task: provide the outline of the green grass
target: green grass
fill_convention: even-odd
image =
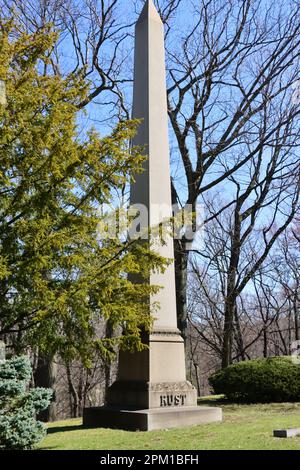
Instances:
[[[242,405],[230,404],[216,397],[200,400],[200,404],[221,406],[223,410],[223,423],[212,424],[186,428],[147,432],[128,432],[116,430],[98,429],[86,429],[82,428],[80,419],[71,420],[48,424],[48,436],[43,440],[39,447],[40,449],[61,450],[191,450],[222,450],[241,449],[260,450],[275,449],[282,450],[286,449],[293,450],[300,449],[300,437],[284,439],[272,438],[273,429],[300,427],[300,403]]]

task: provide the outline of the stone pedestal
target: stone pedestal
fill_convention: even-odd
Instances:
[[[117,381],[110,387],[106,406],[84,409],[83,418],[83,426],[123,429],[133,431],[146,431],[196,425],[222,421],[222,410],[218,408],[197,406],[197,393],[195,387],[185,379],[185,361],[184,346],[182,338],[177,330],[169,331],[154,332],[149,339],[149,349],[142,352],[130,353],[121,351],[119,361],[119,371]]]
[[[197,403],[197,396],[195,388],[186,380],[184,342],[177,329],[170,330],[166,329],[163,331],[155,331],[150,335],[148,345],[149,349],[137,353],[124,352],[120,352],[118,376],[117,381],[110,387],[108,395],[108,405],[121,407],[123,406],[143,408],[164,408],[170,406],[195,406]]]
[[[88,408],[84,410],[84,415],[83,422],[84,426],[122,429],[130,431],[149,431],[161,429],[175,428],[218,422],[222,421],[222,410],[219,408],[208,407],[186,406],[177,408],[134,410],[110,407]]]

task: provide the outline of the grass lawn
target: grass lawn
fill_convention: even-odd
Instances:
[[[48,436],[40,444],[39,449],[60,450],[190,450],[203,450],[240,449],[261,450],[274,449],[283,450],[287,449],[292,450],[300,450],[300,437],[284,439],[272,438],[273,429],[300,427],[300,403],[293,403],[257,405],[244,405],[230,404],[216,398],[200,399],[200,404],[221,406],[223,410],[223,423],[205,425],[194,427],[147,432],[128,432],[116,430],[98,429],[86,429],[82,428],[80,419],[71,420],[48,424]]]

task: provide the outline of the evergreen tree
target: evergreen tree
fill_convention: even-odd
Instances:
[[[36,413],[46,408],[49,404],[52,393],[52,389],[37,388],[33,390],[27,391],[27,387],[31,377],[31,367],[29,359],[23,356],[0,362],[0,449],[19,450],[31,449],[45,436],[45,429],[43,424],[36,420]]]
[[[98,208],[103,204],[111,204],[115,190],[121,190],[135,172],[140,171],[143,158],[137,149],[130,150],[128,143],[136,131],[137,122],[121,122],[109,136],[101,138],[94,130],[80,134],[78,107],[88,92],[88,87],[80,72],[63,78],[47,73],[48,56],[55,46],[56,37],[48,29],[42,29],[31,35],[20,33],[12,22],[0,23],[0,82],[5,83],[6,97],[0,105],[0,334],[18,333],[18,347],[37,346],[40,353],[52,356],[57,352],[69,360],[78,356],[87,363],[96,349],[106,356],[112,352],[116,344],[125,348],[142,348],[141,331],[149,329],[152,322],[146,300],[148,294],[157,291],[158,287],[150,287],[145,284],[133,285],[127,277],[126,273],[136,273],[147,278],[150,269],[163,269],[166,262],[143,244],[116,239],[98,241],[97,228],[101,219]],[[123,334],[116,334],[111,338],[97,338],[96,328],[99,318],[109,319],[112,329]]]

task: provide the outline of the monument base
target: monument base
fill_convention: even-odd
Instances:
[[[87,427],[96,427],[121,429],[131,431],[149,431],[162,429],[192,426],[222,421],[222,412],[221,408],[194,406],[179,407],[164,409],[157,409],[133,410],[111,407],[105,407],[85,408],[83,414],[83,425]]]

